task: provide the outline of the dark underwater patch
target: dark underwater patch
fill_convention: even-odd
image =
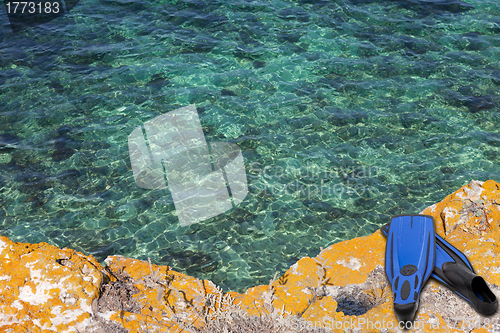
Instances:
[[[464,96],[461,92],[465,94],[474,93],[473,88],[469,87],[461,87],[458,92],[450,89],[446,89],[442,92],[442,96],[447,104],[457,107],[463,106],[467,107],[469,112],[475,113],[496,108],[498,108],[498,96],[488,95],[481,96],[467,95]]]
[[[474,113],[494,108],[496,105],[494,101],[492,96],[468,96],[465,100],[463,104],[468,108],[470,112]]]
[[[377,200],[373,199],[360,198],[356,200],[355,203],[356,206],[365,210],[371,210],[376,207],[377,203]]]
[[[488,145],[496,147],[500,147],[500,135],[495,133],[487,133],[485,139],[485,140]]]
[[[42,173],[38,172],[32,172],[30,169],[24,172],[16,175],[16,181],[21,182],[20,187],[19,185],[18,190],[26,195],[26,202],[30,204],[34,208],[38,208],[43,206],[47,201],[44,191],[52,187],[53,187],[53,181],[46,175]]]
[[[453,172],[453,168],[447,167],[441,167],[440,169],[442,173],[447,174],[452,174]]]
[[[294,118],[286,119],[286,122],[295,129],[300,129],[305,127],[306,126],[311,124],[314,120],[313,118],[309,117],[303,117],[299,118]]]
[[[62,186],[62,191],[66,194],[76,193],[80,185],[79,179],[78,179],[81,175],[81,174],[78,170],[74,169],[68,169],[63,171],[56,176],[56,178],[55,182],[59,182]]]
[[[209,13],[205,14],[203,13],[199,13],[193,17],[189,22],[194,26],[208,30],[215,29],[219,27],[228,23],[228,20],[226,16],[222,14],[213,13]]]
[[[9,67],[13,64],[20,66],[27,66],[29,62],[29,57],[23,48],[11,47],[3,47],[0,50],[0,65],[2,68]]]
[[[404,0],[402,1],[398,1],[398,5],[403,8],[415,11],[420,15],[441,14],[447,13],[451,13],[456,14],[465,12],[475,8],[471,4],[458,0]]]
[[[104,59],[104,57],[109,53],[104,48],[100,49],[97,48],[95,49],[79,50],[72,53],[70,57],[66,59],[74,64],[81,65],[90,65],[94,63],[98,62]]]
[[[241,47],[235,47],[235,52],[234,50],[233,55],[237,58],[241,59],[256,60],[263,55],[262,54],[261,52],[254,49],[252,49]]]
[[[295,43],[299,41],[302,36],[301,34],[295,33],[284,33],[278,35],[278,41],[282,43],[285,42]]]
[[[325,202],[318,201],[314,200],[307,199],[302,201],[303,205],[307,207],[311,212],[321,213],[325,213],[324,218],[329,221],[332,221],[340,218],[345,215],[347,211],[333,206]]]
[[[255,219],[257,216],[253,214],[244,209],[237,207],[237,208],[232,211],[231,211],[230,215],[231,219],[237,223],[242,223],[246,221],[251,221]]]
[[[221,96],[236,96],[238,95],[234,92],[230,90],[226,89],[222,89],[221,92]]]
[[[135,240],[132,236],[128,238],[120,239],[110,243],[103,241],[104,244],[100,244],[96,245],[89,250],[89,254],[93,255],[98,261],[104,261],[108,256],[117,255],[121,254],[128,253],[135,251],[137,245]]]
[[[347,212],[346,210],[334,207],[331,207],[333,208],[329,210],[325,216],[325,219],[331,221],[338,219],[344,216]]]
[[[207,53],[211,51],[216,45],[214,42],[204,41],[203,42],[199,41],[190,41],[192,42],[184,46],[180,53],[182,54],[197,53]]]
[[[171,250],[160,250],[158,255],[162,256],[160,260],[165,263],[178,263],[178,267],[186,272],[191,275],[201,271],[206,273],[216,270],[219,264],[218,261],[214,260],[211,256],[200,251],[169,249]]]
[[[56,92],[60,94],[64,93],[65,88],[64,87],[61,83],[62,82],[56,81],[51,81],[49,84],[49,86],[55,90]]]
[[[135,14],[147,8],[147,4],[146,3],[142,1],[130,0],[110,0],[109,3],[116,6],[121,10],[119,11],[129,11]]]
[[[287,20],[294,20],[301,22],[305,22],[309,21],[310,15],[305,11],[301,9],[291,8],[286,8],[281,10],[280,10],[277,15],[280,19]]]
[[[413,11],[419,16],[424,17],[433,14],[443,14],[447,13],[458,14],[468,11],[475,8],[471,4],[458,0],[400,0],[396,1],[376,0],[351,0],[350,2],[356,5],[379,3],[383,5],[387,3],[396,4],[398,7]]]
[[[256,36],[256,33],[254,33],[254,30],[246,26],[245,26],[241,28],[243,29],[239,31],[238,31],[241,42],[245,45],[251,45],[256,46],[260,45],[260,41],[259,43],[255,38],[258,38],[262,36]]]
[[[76,151],[72,148],[68,147],[61,147],[63,148],[58,148],[53,152],[51,153],[51,157],[53,161],[62,161],[67,159],[71,157],[75,152]]]
[[[496,69],[491,71],[490,78],[492,82],[493,83],[498,86],[499,84],[500,86],[500,70],[496,70]]]
[[[500,157],[500,153],[498,151],[494,150],[487,150],[483,152],[483,154],[488,160],[493,161],[497,161]]]
[[[257,60],[252,63],[254,64],[252,64],[255,69],[262,68],[266,66],[266,63],[263,61],[257,61]]]
[[[26,202],[29,203],[30,203],[31,207],[35,208],[39,208],[43,206],[47,201],[46,196],[43,192],[37,192],[39,193],[35,193],[32,195],[28,195],[26,198]]]
[[[0,153],[6,153],[11,151],[16,149],[12,146],[20,143],[20,138],[13,134],[7,133],[3,133],[5,134],[0,134]]]
[[[334,112],[328,115],[327,120],[330,123],[335,126],[340,126],[355,125],[359,123],[364,123],[369,120],[368,114],[365,112],[342,113],[341,113]]]
[[[478,51],[486,49],[492,46],[487,42],[481,39],[481,34],[477,32],[469,32],[462,35],[462,36],[464,40],[462,46],[463,44],[462,48],[468,51]]]
[[[157,89],[161,89],[162,87],[167,85],[170,84],[170,80],[166,77],[164,73],[159,73],[152,76],[151,80],[146,83],[146,86],[152,88]]]

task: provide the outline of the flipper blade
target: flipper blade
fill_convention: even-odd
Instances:
[[[392,286],[394,297],[394,310],[399,320],[407,323],[412,321],[418,308],[420,292],[433,270],[434,266],[435,240],[434,225],[432,217],[423,215],[401,215],[393,217],[387,232],[386,263],[385,262],[386,273]]]

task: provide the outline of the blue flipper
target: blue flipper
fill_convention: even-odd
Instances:
[[[475,308],[478,313],[485,315],[490,315],[496,312],[498,306],[498,302],[495,295],[491,291],[482,277],[477,276],[471,264],[465,255],[436,233],[435,236],[435,259],[434,268],[431,277],[442,283],[448,288],[467,301]],[[382,235],[387,236],[390,224],[386,224],[381,229]]]
[[[401,215],[392,218],[388,232],[386,249],[385,268],[387,276],[391,284],[394,295],[394,311],[400,322],[404,322],[405,326],[413,321],[416,312],[418,308],[420,292],[433,270],[435,253],[435,240],[434,225],[432,217],[421,215]]]

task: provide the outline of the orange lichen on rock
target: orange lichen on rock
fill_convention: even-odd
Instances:
[[[385,237],[378,231],[370,235],[331,245],[314,258],[302,258],[279,277],[274,277],[269,284],[250,288],[245,293],[229,292],[225,294],[211,281],[197,279],[172,270],[169,266],[158,266],[149,262],[117,256],[107,257],[105,269],[94,258],[69,249],[59,249],[46,243],[34,244],[13,243],[5,237],[0,237],[0,327],[2,332],[102,332],[102,327],[115,327],[121,332],[184,332],[188,326],[201,328],[213,319],[213,315],[229,310],[234,311],[231,303],[248,316],[259,316],[278,313],[285,318],[302,319],[299,326],[331,328],[335,332],[343,332],[355,329],[365,332],[379,332],[385,328],[389,332],[400,332],[393,310],[392,293],[384,275]],[[499,249],[496,244],[500,238],[500,183],[472,181],[438,203],[426,208],[422,213],[434,216],[437,233],[466,254],[479,274],[491,284],[500,285]],[[421,302],[415,320],[422,325],[417,332],[463,332],[443,312],[451,303],[468,307],[464,301],[434,281],[429,280],[421,295]],[[471,327],[472,332],[487,332],[483,327]],[[475,312],[470,308],[472,320]]]
[[[367,326],[380,324],[390,332],[399,331],[397,321],[393,312],[392,303],[385,299],[365,313],[357,316],[344,315],[338,304],[339,293],[335,299],[329,295],[335,294],[334,290],[351,285],[364,286],[369,274],[379,267],[383,266],[385,253],[385,239],[379,231],[371,235],[331,245],[314,258],[302,258],[277,280],[272,283],[274,296],[273,305],[277,310],[283,308],[292,314],[301,316],[312,324],[325,321],[342,328],[333,330],[343,333],[345,329],[359,328],[364,332],[379,332],[380,328]],[[499,285],[500,279],[500,271],[497,259],[500,250],[495,244],[500,237],[500,184],[490,180],[486,182],[473,181],[447,197],[442,201],[425,209],[422,214],[432,215],[435,220],[436,232],[444,237],[467,255],[476,268],[476,273],[482,276],[490,283]],[[426,305],[422,303],[416,319],[423,325],[419,332],[463,332],[460,328],[454,327],[452,323],[444,321],[440,314],[427,312]],[[248,289],[244,294],[231,293],[251,315],[263,310],[262,300],[269,291],[269,286],[260,286]],[[435,282],[429,284],[428,292],[435,292],[444,288]],[[464,302],[458,296],[454,295],[458,302]]]
[[[335,309],[331,312],[325,312],[335,317],[342,316],[340,312],[336,313],[336,302],[331,303],[329,297],[325,298],[328,286],[344,287],[348,284],[360,284],[366,281],[368,274],[372,272],[377,265],[381,265],[384,261],[385,241],[382,235],[377,232],[371,235],[335,244],[324,250],[315,258],[306,257],[301,259],[278,279],[272,282],[273,291],[273,306],[278,310],[284,310],[293,315],[304,315],[314,321],[320,321],[319,308]],[[262,301],[266,293],[270,292],[268,286],[258,286],[247,290],[244,294],[230,293],[249,314],[256,315],[263,311]],[[359,253],[368,254],[372,260],[365,260]]]
[[[39,330],[45,332],[53,331],[58,332],[76,332],[90,324],[92,313],[92,300],[99,296],[99,289],[104,277],[101,265],[91,256],[87,256],[70,249],[60,249],[45,243],[33,244],[15,243],[4,237],[0,237],[0,300],[0,322],[5,332],[25,332],[27,327],[32,332]]]
[[[139,291],[133,295],[135,301],[140,304],[135,312],[117,311],[109,315],[109,319],[118,322],[126,329],[132,332],[170,332],[174,330],[182,330],[178,322],[182,321],[198,327],[202,325],[200,314],[204,308],[207,295],[216,295],[220,290],[213,282],[199,279],[171,270],[169,266],[159,266],[143,261],[116,256],[111,256],[105,260],[108,265],[107,269],[117,280],[130,281]]]
[[[324,266],[329,268],[326,275],[328,279],[329,283],[339,286],[344,286],[348,284],[354,284],[363,283],[366,279],[368,274],[372,272],[378,265],[383,265],[385,253],[385,238],[378,232],[371,235],[350,240],[335,244],[324,250],[318,255],[317,260],[325,262]],[[366,260],[367,256],[371,260]]]
[[[426,208],[422,213],[431,215],[435,218],[437,232],[466,255],[473,264],[477,274],[482,276],[490,283],[500,285],[500,271],[498,258],[500,254],[500,249],[496,244],[500,238],[500,184],[492,180],[483,182],[472,181],[444,199],[439,203]]]

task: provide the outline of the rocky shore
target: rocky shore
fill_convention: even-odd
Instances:
[[[243,294],[232,292],[225,293],[213,283],[173,271],[170,267],[118,256],[110,256],[105,261],[107,265],[103,266],[92,257],[68,248],[61,249],[46,243],[33,244],[15,243],[4,237],[0,237],[0,332],[203,332],[217,332],[228,326],[236,332],[256,331],[256,327],[268,327],[268,332],[321,332],[400,332],[392,308],[392,296],[384,272],[385,239],[379,231],[371,235],[337,243],[323,250],[314,258],[304,257],[293,265],[281,276],[275,276],[269,284],[250,288]],[[477,273],[487,281],[495,294],[500,297],[500,249],[497,244],[500,239],[500,184],[492,180],[484,182],[474,181],[421,212],[434,217],[437,232],[466,255],[472,263]],[[422,292],[414,332],[492,332],[500,330],[500,314],[485,318],[477,314],[471,306],[431,278]]]

